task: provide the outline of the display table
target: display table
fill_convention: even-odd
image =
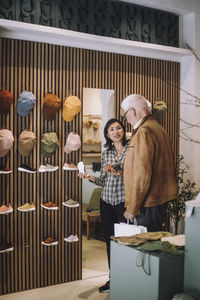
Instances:
[[[187,202],[186,203],[186,212],[192,205],[193,209],[191,215],[189,216],[188,217],[186,213],[185,235],[186,233],[185,254],[185,259],[184,280],[184,291],[187,292],[196,292],[200,293],[200,261],[199,257],[200,241],[199,227],[200,221],[200,202],[194,201],[189,201]]]
[[[110,287],[110,300],[171,300],[175,294],[183,291],[184,258],[184,256],[175,256],[152,254],[145,253],[134,248],[135,247],[119,245],[117,242],[111,241],[111,264]],[[142,267],[142,260],[144,263],[144,267]],[[149,275],[145,274],[147,273],[152,273]]]

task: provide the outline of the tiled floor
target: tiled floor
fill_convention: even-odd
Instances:
[[[108,279],[108,271],[106,253],[105,243],[100,241],[91,239],[92,240],[87,241],[85,237],[83,237],[83,280],[48,287],[37,289],[27,291],[3,296],[0,297],[0,300],[56,300],[79,300],[83,299],[94,300],[109,300],[109,294],[100,294],[98,291],[98,287],[105,283]]]

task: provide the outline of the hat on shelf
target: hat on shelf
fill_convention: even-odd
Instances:
[[[81,111],[81,102],[79,98],[75,96],[70,96],[64,99],[63,110],[63,119],[68,122],[71,122],[75,116],[76,115]]]
[[[53,154],[55,150],[56,151],[59,146],[59,143],[57,135],[55,132],[49,132],[51,133],[46,133],[42,135],[41,140],[41,154],[44,156],[49,157]]]
[[[19,137],[19,154],[23,156],[27,156],[31,155],[32,151],[36,144],[36,138],[35,134],[31,131],[27,130],[23,130],[25,131],[22,131]]]
[[[64,147],[64,151],[68,154],[79,149],[81,146],[81,140],[79,135],[74,132],[70,132],[66,140],[66,143]]]
[[[0,91],[0,114],[3,113],[8,113],[10,110],[10,106],[12,105],[13,101],[13,95],[8,91]]]
[[[14,140],[13,133],[9,130],[5,129],[1,129],[3,130],[0,130],[0,157],[2,157],[6,155],[12,147],[13,145]]]
[[[36,101],[36,99],[35,95],[31,92],[25,90],[25,91],[21,93],[18,99],[17,108],[17,112],[21,117],[25,117],[29,115],[30,111],[32,110],[35,105]]]
[[[60,109],[62,105],[60,98],[53,94],[46,94],[43,100],[43,118],[48,121],[50,121],[54,119],[56,114]]]

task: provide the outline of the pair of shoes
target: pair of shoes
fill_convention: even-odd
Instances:
[[[35,206],[33,202],[31,203],[27,203],[17,208],[19,211],[26,212],[35,210]]]
[[[53,166],[48,164],[46,165],[41,165],[39,168],[39,172],[56,172],[54,171],[58,170],[59,167],[57,166]]]
[[[68,162],[70,163],[64,163],[63,169],[66,170],[78,170],[78,168],[74,163]]]
[[[30,173],[32,174],[37,172],[37,169],[32,168],[26,165],[20,165],[20,167],[18,167],[18,171]]]
[[[43,241],[42,242],[43,245],[48,246],[53,246],[58,245],[58,241],[56,239],[52,237],[49,237]]]
[[[64,241],[72,243],[70,242],[77,242],[79,239],[77,235],[78,234],[74,235],[70,235],[69,237],[65,237],[64,240]]]
[[[103,286],[99,287],[99,292],[102,293],[106,293],[110,291],[110,281],[107,281]]]
[[[58,210],[58,208],[57,204],[52,202],[53,201],[50,201],[46,203],[41,203],[41,206],[46,209],[53,210]]]
[[[8,174],[12,172],[12,169],[8,168],[3,167],[5,166],[0,166],[0,174]]]
[[[7,205],[4,205],[0,206],[0,214],[7,214],[13,212],[13,209],[11,205],[9,203],[8,207]]]
[[[72,199],[70,199],[64,202],[62,202],[63,205],[69,207],[78,207],[79,205],[80,204],[76,201]]]
[[[14,248],[11,243],[4,243],[0,244],[0,253],[2,253],[12,251],[14,250]]]

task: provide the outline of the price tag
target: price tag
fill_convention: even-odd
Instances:
[[[186,217],[190,217],[193,211],[193,207],[194,209],[193,205],[187,205],[186,208]]]

